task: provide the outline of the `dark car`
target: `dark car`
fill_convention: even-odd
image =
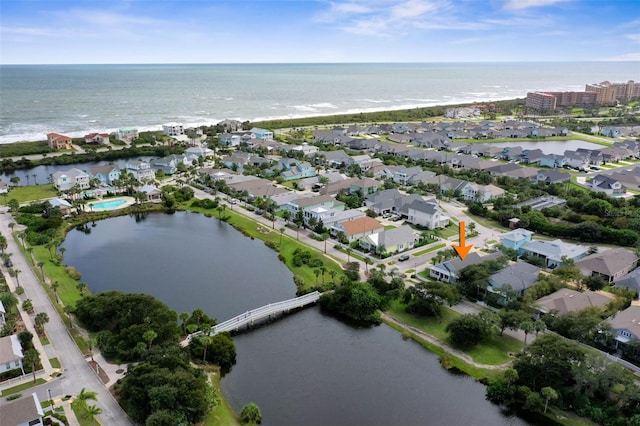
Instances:
[[[4,263],[5,267],[9,267],[7,268],[13,267],[13,264],[11,260],[9,259],[7,259]]]
[[[404,254],[402,255],[397,259],[402,262],[408,260],[409,260],[410,256],[408,254]]]

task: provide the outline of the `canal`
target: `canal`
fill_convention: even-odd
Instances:
[[[357,328],[325,315],[316,306],[284,318],[267,326],[233,337],[237,347],[237,364],[221,383],[225,395],[237,412],[248,402],[256,402],[263,411],[264,425],[526,425],[519,417],[505,416],[498,407],[485,400],[485,387],[470,377],[454,375],[441,368],[437,357],[412,341],[403,341],[399,333],[384,325],[371,328]],[[65,263],[77,268],[93,292],[116,290],[151,294],[179,312],[202,308],[207,314],[222,321],[240,312],[294,296],[295,290],[291,273],[261,241],[248,239],[225,223],[193,213],[180,212],[172,215],[150,214],[142,218],[126,216],[97,222],[90,232],[70,231],[65,242]]]

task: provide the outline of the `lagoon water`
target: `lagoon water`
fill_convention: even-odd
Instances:
[[[0,65],[0,143],[28,140],[44,140],[47,132],[56,132],[78,137],[90,132],[114,130],[121,127],[135,126],[141,130],[158,129],[163,122],[177,121],[189,125],[212,124],[226,118],[255,121],[272,118],[289,118],[410,108],[414,107],[507,99],[526,96],[527,91],[546,90],[584,90],[585,84],[604,81],[640,80],[638,62],[564,62],[560,63],[412,63],[346,64],[106,65]]]
[[[485,400],[485,387],[466,376],[451,375],[440,367],[437,357],[414,342],[402,340],[400,334],[385,325],[372,328],[355,328],[323,314],[316,306],[234,338],[237,348],[237,364],[222,382],[223,391],[237,413],[246,404],[253,401],[261,407],[265,425],[347,425],[351,426],[368,425],[526,425],[522,418],[503,415],[498,407]],[[141,220],[127,216],[97,222],[93,228],[89,223],[90,234],[74,230],[69,233],[65,242],[65,263],[76,267],[93,292],[112,290],[149,293],[179,312],[201,308],[220,322],[246,310],[295,296],[295,289],[290,272],[261,241],[248,239],[225,223],[193,213],[180,212],[172,215],[148,214]]]

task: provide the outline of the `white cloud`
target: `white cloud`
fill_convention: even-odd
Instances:
[[[633,52],[635,53],[631,53],[610,57],[599,59],[602,61],[640,61],[640,53],[638,52]]]
[[[0,26],[0,34],[11,34],[27,36],[50,36],[56,34],[51,31],[44,28],[36,27],[12,27]]]
[[[568,2],[574,0],[507,0],[505,3],[504,8],[508,10],[519,10],[531,8],[538,7],[548,6],[560,3]]]
[[[636,34],[627,34],[626,37],[627,38],[635,42],[640,42],[640,33]]]

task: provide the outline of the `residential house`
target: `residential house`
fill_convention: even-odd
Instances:
[[[365,206],[367,207],[377,214],[394,213],[398,213],[402,211],[405,206],[416,200],[422,200],[422,196],[415,194],[406,195],[395,189],[389,189],[387,190],[380,191],[367,195],[365,201]]]
[[[565,165],[575,169],[582,170],[587,170],[590,165],[590,153],[566,150],[564,153],[564,161]]]
[[[354,178],[348,181],[350,182],[349,191],[350,194],[360,192],[364,195],[370,194],[376,192],[382,185],[382,183],[376,180],[368,178],[364,178]]]
[[[626,288],[636,292],[636,294],[640,294],[640,267],[630,273],[615,281],[615,286],[619,288]]]
[[[532,150],[525,149],[524,151],[523,149],[521,156],[521,160],[523,163],[530,164],[538,164],[543,156],[546,155],[539,149],[530,149]]]
[[[155,179],[155,173],[151,166],[148,162],[144,161],[127,161],[125,164],[125,168],[126,172],[134,176],[137,181],[141,182],[147,180],[151,180]]]
[[[1,300],[0,301],[0,326],[4,325],[6,321],[6,317],[5,316],[7,312]]]
[[[434,172],[430,171],[422,171],[418,173],[409,177],[408,182],[409,185],[415,185],[419,183],[420,182],[424,182],[433,177],[437,175]]]
[[[553,169],[558,168],[564,167],[567,163],[567,157],[564,155],[552,154],[544,154],[540,156],[539,155],[537,163],[540,167],[545,167]],[[585,166],[581,162],[577,163],[581,166]]]
[[[306,162],[301,162],[294,159],[282,158],[276,167],[282,168],[280,175],[284,181],[287,181],[300,179],[317,176],[317,171],[310,163]]]
[[[626,344],[633,340],[640,340],[640,306],[632,305],[624,310],[615,314],[606,320],[616,332],[615,341],[616,339],[615,348],[620,349]]]
[[[72,206],[67,200],[59,198],[53,198],[49,200],[48,201],[52,208],[58,208],[63,216],[70,214],[72,207]]]
[[[341,167],[346,165],[350,163],[351,157],[343,150],[337,150],[333,151],[323,151],[319,152],[320,156],[324,158],[324,164],[334,167]]]
[[[72,149],[72,139],[68,136],[55,133],[48,133],[47,136],[48,145],[50,149],[62,149],[67,150]]]
[[[591,179],[590,185],[590,189],[595,192],[603,192],[609,195],[613,196],[618,195],[625,194],[627,189],[622,183],[611,177],[607,175],[602,174],[598,174]]]
[[[138,189],[138,191],[144,193],[146,197],[146,201],[154,203],[158,203],[162,202],[162,192],[156,187],[152,185],[146,184]]]
[[[640,166],[638,166],[633,169],[625,169],[616,171],[609,174],[610,178],[621,183],[621,184],[629,189],[640,190]]]
[[[291,218],[294,218],[299,211],[316,207],[335,208],[340,210],[344,210],[344,204],[337,201],[332,197],[328,195],[323,195],[312,197],[302,197],[298,194],[296,198],[291,201],[284,206],[283,210],[287,210],[291,214]]]
[[[508,164],[501,163],[503,164],[498,164],[486,170],[493,176],[507,176],[507,174],[518,170],[522,168],[522,167],[516,164],[512,163],[506,163]]]
[[[477,202],[484,203],[501,196],[505,194],[506,191],[492,184],[486,185],[482,185],[475,183],[471,183],[465,186],[462,191],[462,195],[465,200],[472,200]]]
[[[230,119],[226,119],[221,121],[215,126],[219,126],[221,127],[226,131],[234,132],[242,129],[242,124],[243,123],[238,120]]]
[[[0,179],[0,194],[7,194],[9,191],[9,185],[5,182]]]
[[[249,132],[250,133],[252,138],[271,141],[272,139],[273,141],[273,132],[266,129],[257,128],[253,127]]]
[[[621,248],[616,248],[587,256],[575,263],[575,267],[579,269],[584,276],[601,276],[606,282],[611,283],[618,280],[633,270],[637,267],[639,258],[634,252]]]
[[[503,147],[502,152],[498,155],[502,158],[506,160],[518,160],[522,157],[523,151],[522,147],[518,146],[505,146],[507,147]]]
[[[214,151],[206,147],[202,146],[193,146],[195,147],[190,147],[185,150],[185,155],[189,157],[206,158],[212,156],[214,153]]]
[[[90,172],[92,179],[98,179],[104,185],[113,185],[116,180],[120,178],[121,174],[121,171],[118,165],[112,164],[97,166],[91,167]]]
[[[591,307],[602,307],[611,301],[611,298],[600,293],[588,290],[589,291],[580,292],[576,290],[567,288],[563,288],[553,293],[538,299],[534,303],[538,318],[548,314],[557,315],[564,315],[571,312],[578,312]]]
[[[472,251],[462,260],[458,256],[438,264],[434,265],[429,268],[429,276],[435,280],[453,283],[457,280],[457,276],[460,270],[466,266],[479,264],[489,260],[494,260],[501,256],[501,253],[494,253],[484,256],[480,256],[477,252]]]
[[[469,182],[464,180],[451,177],[444,175],[437,175],[422,182],[426,184],[430,184],[437,185],[439,188],[441,193],[452,192],[456,197],[459,193],[460,195],[466,186],[469,185]]]
[[[342,231],[349,242],[356,241],[371,234],[380,232],[384,230],[384,226],[376,220],[367,216],[366,216],[337,224],[332,227],[334,235]]]
[[[185,155],[180,155],[172,154],[153,161],[153,165],[163,171],[166,175],[171,175],[179,171],[180,164],[186,168],[192,165],[192,161]]]
[[[389,140],[396,143],[407,144],[412,142],[413,138],[414,137],[410,134],[402,133],[395,133],[388,136],[388,140]]]
[[[260,166],[264,164],[269,164],[271,160],[246,152],[235,152],[231,155],[223,158],[222,160],[225,166],[230,169],[236,171],[242,172],[246,166]]]
[[[421,167],[417,166],[413,167],[409,167],[399,166],[395,171],[392,177],[393,181],[401,185],[405,185],[409,184],[410,179],[414,176],[421,173],[423,171]]]
[[[242,176],[242,179],[238,179],[231,182],[227,181],[229,187],[237,192],[246,192],[249,198],[266,197],[275,196],[289,191],[283,188],[277,186],[270,180],[248,176]]]
[[[16,369],[21,369],[24,373],[22,361],[23,357],[22,347],[16,334],[3,337],[0,337],[0,374],[9,371]]]
[[[126,128],[122,128],[118,129],[117,136],[118,139],[125,142],[130,143],[139,137],[139,134],[138,129],[132,127],[128,127]]]
[[[519,296],[523,296],[525,291],[537,282],[541,268],[523,261],[519,261],[511,264],[499,271],[493,274],[489,277],[487,291],[505,296],[505,286],[509,285]]]
[[[313,217],[318,224],[321,220],[324,226],[324,227],[328,229],[331,235],[335,236],[343,228],[336,228],[336,226],[344,222],[347,222],[362,218],[366,216],[364,213],[359,210],[354,209],[344,210],[340,209],[340,206],[335,206],[338,208],[327,208],[320,206],[304,209],[304,215],[305,225],[309,225]]]
[[[82,170],[75,168],[73,168],[63,172],[62,171],[53,173],[51,178],[56,189],[60,191],[67,191],[74,187],[80,190],[90,188],[90,176]]]
[[[294,146],[289,149],[291,151],[298,153],[302,153],[302,155],[306,157],[315,153],[319,152],[319,148],[318,147],[314,145],[310,145],[307,143],[303,143],[300,145]]]
[[[589,164],[594,166],[598,166],[603,164],[603,157],[602,153],[600,149],[596,149],[592,150],[584,148],[580,148],[576,149],[576,153],[581,153],[586,154],[589,160]]]
[[[565,243],[558,239],[552,241],[534,240],[526,243],[521,246],[524,255],[539,258],[544,261],[545,266],[552,269],[560,265],[564,258],[576,261],[586,256],[587,248],[583,246]]]
[[[45,415],[43,408],[36,393],[34,391],[31,395],[16,399],[0,406],[0,418],[3,426],[41,426],[45,424],[43,418]]]
[[[242,141],[241,135],[237,134],[225,133],[219,135],[219,144],[223,146],[234,147],[236,147],[240,145]]]
[[[535,182],[541,182],[547,184],[560,183],[569,182],[570,178],[570,174],[566,173],[553,169],[549,170],[539,170],[535,177],[531,179]]]
[[[360,246],[367,250],[374,250],[378,253],[395,253],[405,251],[413,248],[420,238],[420,234],[410,227],[405,225],[395,228],[386,230],[376,233],[368,235],[360,239]]]
[[[91,133],[84,136],[85,143],[90,144],[96,143],[97,144],[108,144],[110,140],[109,141],[109,136],[111,136],[107,133]]]
[[[502,245],[506,247],[517,251],[518,255],[521,255],[523,252],[522,246],[526,243],[531,242],[532,238],[533,232],[523,228],[517,228],[513,230],[500,235],[500,241]]]
[[[618,162],[625,159],[633,157],[633,152],[627,148],[611,146],[612,147],[605,147],[599,150],[602,154],[602,159],[604,163],[609,163]]]
[[[167,123],[162,125],[164,135],[173,137],[180,136],[184,135],[184,127],[182,123],[179,123],[173,122],[171,123]]]
[[[422,200],[414,200],[406,206],[407,210],[407,222],[424,227],[425,227],[431,230],[448,226],[450,219],[438,205],[434,202],[429,202]]]

